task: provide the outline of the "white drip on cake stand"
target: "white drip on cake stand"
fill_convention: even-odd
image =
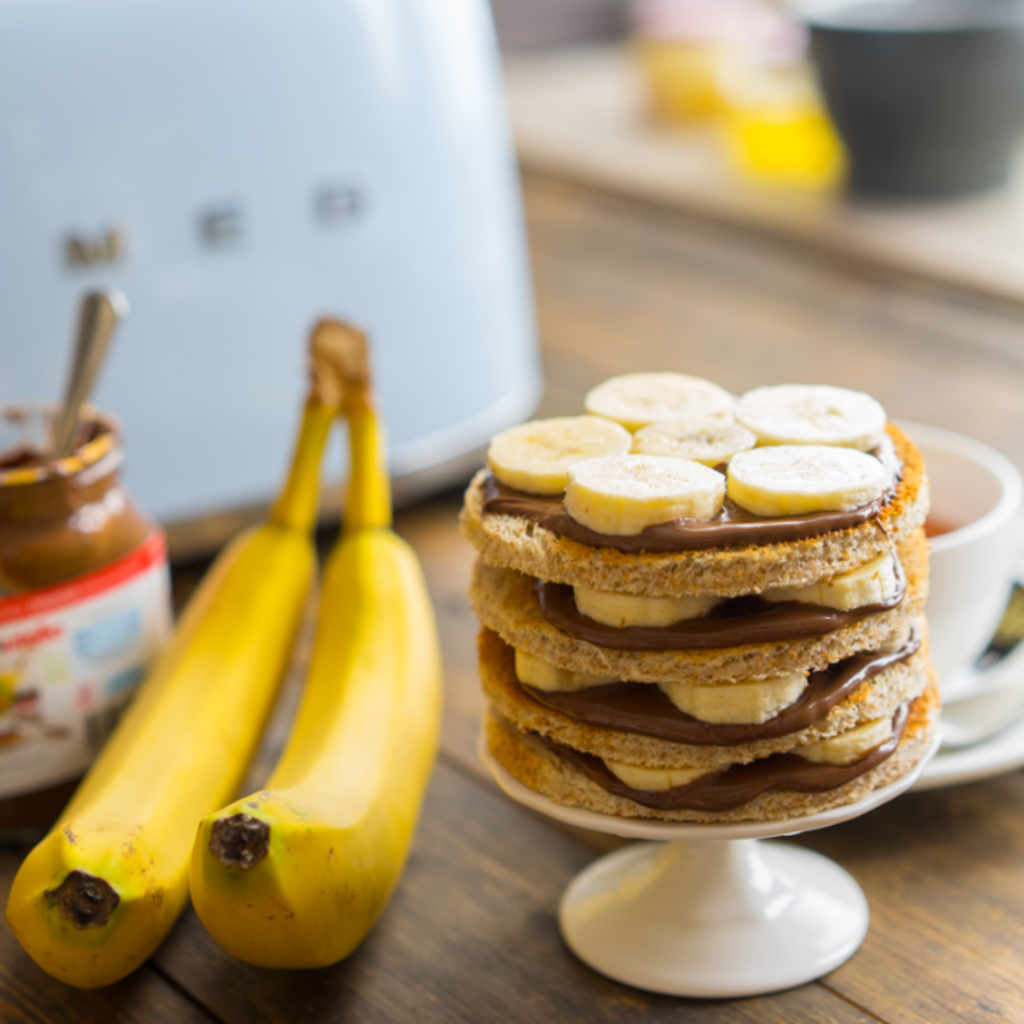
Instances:
[[[937,740],[911,772],[855,803],[798,819],[731,824],[678,823],[623,818],[557,804],[523,785],[494,761],[481,734],[477,752],[504,792],[514,800],[549,817],[577,827],[627,838],[659,840],[632,845],[604,856],[577,875],[563,894],[559,909],[559,926],[569,949],[596,971],[633,987],[662,994],[707,998],[752,996],[794,987],[825,975],[852,957],[866,935],[869,919],[868,903],[856,880],[825,856],[796,846],[757,841],[816,830],[860,816],[911,788],[938,747]]]

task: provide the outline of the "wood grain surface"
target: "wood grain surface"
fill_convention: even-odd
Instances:
[[[0,929],[0,1023],[5,1024],[97,1024],[108,1022],[120,1024],[207,1024],[216,1018],[167,980],[149,963],[121,982],[104,989],[88,991],[74,989],[52,979],[38,968],[21,948],[4,924]],[[22,859],[17,851],[0,851],[0,899],[5,907],[13,878]]]
[[[590,1022],[687,1020],[699,1024],[799,1024],[1021,1022],[1024,1011],[1024,774],[905,798],[862,819],[799,839],[848,868],[864,888],[873,912],[867,942],[851,961],[820,982],[781,994],[738,1001],[693,1002],[651,996],[613,983],[584,967],[562,946],[555,920],[558,897],[575,872],[618,841],[553,824],[502,796],[474,756],[481,701],[475,666],[476,623],[465,598],[473,553],[456,532],[460,494],[450,492],[402,511],[397,525],[421,556],[436,605],[446,663],[447,699],[441,756],[404,881],[378,928],[353,958],[329,970],[287,973],[249,968],[221,952],[190,910],[152,962],[126,981],[101,992],[79,993],[51,980],[32,964],[4,928],[0,930],[0,1023],[71,1022],[395,1022]],[[547,388],[542,413],[574,412],[587,388],[609,374],[641,368],[671,368],[710,377],[733,390],[783,380],[829,381],[864,388],[879,396],[892,414],[961,429],[1000,447],[1024,465],[1024,324],[1016,310],[862,273],[839,260],[602,197],[532,175],[526,188]],[[308,654],[308,634],[250,782],[258,785],[283,741]],[[176,600],[183,603],[205,567],[200,563],[175,569]],[[17,851],[0,854],[0,883],[4,896],[17,865]]]
[[[668,1021],[679,1019],[680,1002],[627,989],[589,971],[563,947],[554,919],[560,890],[593,858],[593,850],[580,840],[552,831],[545,821],[512,805],[503,797],[441,763],[435,775],[417,841],[404,881],[386,916],[356,956],[330,969],[296,973],[266,971],[239,964],[214,945],[191,912],[156,959],[159,967],[228,1024],[254,1021],[341,1021],[494,1024],[509,1021]],[[872,1019],[816,986],[809,986],[775,997],[729,1003],[687,1003],[687,1021],[712,1022],[834,1021],[838,1024]]]

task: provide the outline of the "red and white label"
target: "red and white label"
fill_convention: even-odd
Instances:
[[[171,622],[166,547],[162,532],[156,531],[137,549],[107,565],[68,582],[0,599],[0,799],[45,788],[78,777],[91,763],[149,665],[170,634]]]

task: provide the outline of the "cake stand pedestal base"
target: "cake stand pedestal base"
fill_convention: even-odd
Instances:
[[[559,918],[563,938],[575,954],[592,968],[620,982],[652,992],[693,997],[735,997],[774,992],[814,980],[839,966],[854,954],[867,934],[869,907],[860,887],[846,871],[826,858],[800,847],[750,840],[635,844],[603,857],[574,878],[561,900]]]
[[[912,771],[854,803],[789,820],[724,823],[690,823],[614,816],[556,803],[520,783],[492,757],[482,731],[478,744],[478,754],[505,793],[525,806],[566,824],[626,838],[656,840],[627,847],[598,859],[571,882],[561,899],[559,921],[568,948],[596,971],[631,986],[658,993],[703,998],[742,997],[778,991],[817,979],[849,959],[859,947],[868,928],[869,912],[865,896],[848,872],[823,856],[790,844],[762,843],[758,839],[790,836],[848,821],[878,807],[913,786],[940,744],[937,736]]]

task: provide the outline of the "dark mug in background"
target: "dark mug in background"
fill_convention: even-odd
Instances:
[[[813,57],[826,105],[849,154],[849,189],[855,195],[924,199],[960,195],[1001,186],[1010,174],[1015,148],[1024,125],[1024,0],[838,0],[799,4],[799,13],[810,30]]]

